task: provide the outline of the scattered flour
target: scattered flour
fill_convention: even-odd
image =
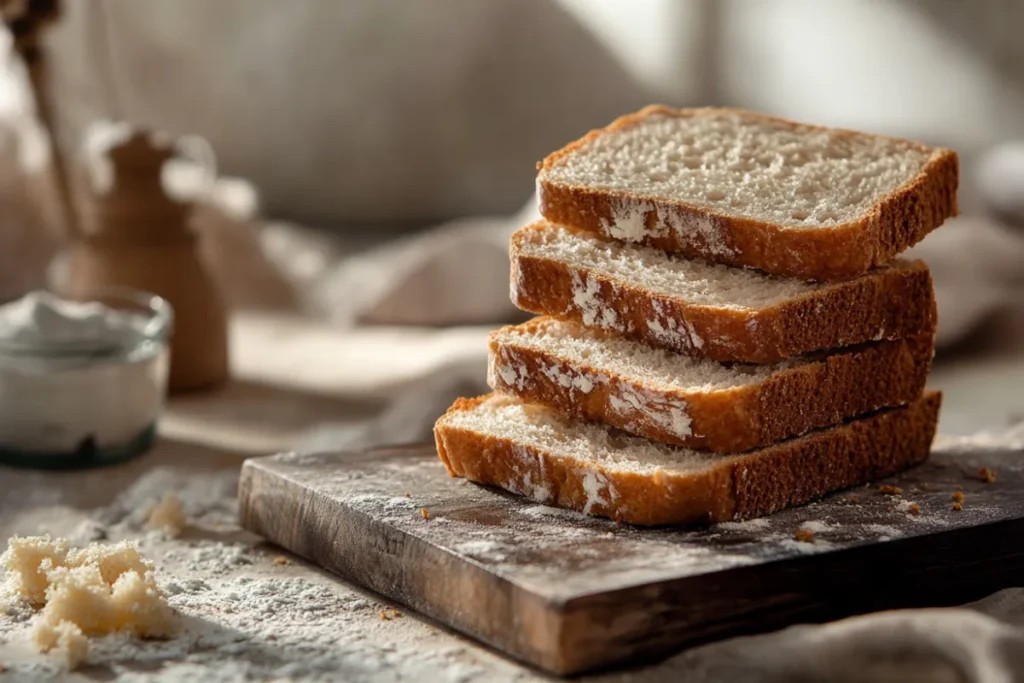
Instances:
[[[586,274],[582,275],[573,271],[573,294],[572,305],[581,313],[583,325],[595,326],[607,329],[622,331],[624,328],[615,310],[603,301],[601,295],[600,282]]]
[[[71,660],[80,660],[83,639],[89,644],[87,676],[121,683],[194,681],[198,683],[233,683],[250,680],[285,680],[299,682],[432,680],[444,683],[492,682],[507,683],[524,679],[524,668],[412,617],[383,620],[379,613],[390,606],[300,561],[275,565],[282,552],[238,528],[236,508],[237,475],[231,472],[186,476],[177,470],[153,469],[74,530],[77,538],[132,539],[158,567],[157,585],[178,615],[180,629],[169,640],[140,639],[127,632],[94,637],[63,626],[49,634],[61,659],[32,654],[32,632],[40,611],[21,599],[0,600],[0,665],[6,668],[0,681],[61,681]],[[188,512],[190,537],[173,539],[161,531],[144,533],[149,511],[172,489]],[[396,519],[410,517],[405,511],[416,502],[392,496],[367,495],[367,500],[384,501]],[[82,477],[103,480],[104,471],[83,473]],[[17,498],[19,508],[35,505],[35,499]],[[60,543],[55,552],[40,549],[40,555],[58,555],[65,549]],[[13,498],[3,498],[0,507],[6,513]],[[418,524],[436,524],[445,520],[423,520],[416,515]],[[498,538],[494,548],[515,546]]]
[[[655,211],[654,205],[648,202],[621,201],[613,206],[611,220],[602,219],[602,227],[606,233],[613,238],[634,242],[642,241],[649,233],[660,234],[664,232],[664,224],[657,222],[654,230],[648,231],[646,224],[647,214]]]
[[[594,470],[585,472],[582,483],[584,491],[587,495],[587,499],[583,509],[583,514],[590,514],[595,504],[600,504],[606,508],[610,505],[611,491],[607,477],[599,471]],[[609,493],[609,498],[604,498],[604,493]]]
[[[901,537],[904,533],[899,529],[891,525],[875,524],[866,524],[863,528],[867,531],[873,534],[876,534],[880,537],[876,540],[888,540]]]
[[[816,534],[830,531],[838,527],[840,525],[831,525],[826,522],[815,520],[811,520],[801,523],[799,528]]]
[[[584,520],[589,519],[582,514],[574,510],[547,506],[543,505],[537,505],[518,509],[519,514],[533,518],[552,518],[563,519]]]
[[[768,518],[758,518],[749,520],[734,522],[722,522],[714,526],[715,530],[747,532],[763,530],[770,528],[770,522]]]

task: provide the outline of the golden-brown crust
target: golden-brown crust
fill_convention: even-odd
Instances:
[[[583,312],[574,299],[574,283],[582,280],[592,284],[593,302],[602,309],[614,311],[617,334],[671,350],[726,362],[769,363],[823,349],[838,348],[880,339],[893,340],[928,333],[935,328],[935,303],[930,274],[924,263],[899,261],[851,280],[831,284],[815,292],[764,309],[748,310],[705,306],[651,293],[640,285],[577,268],[560,261],[536,255],[524,255],[520,247],[531,239],[531,232],[552,229],[543,220],[519,230],[512,237],[511,262],[512,274],[511,291],[513,303],[525,311],[583,322]]]
[[[604,129],[596,129],[538,163],[538,201],[542,215],[551,221],[608,236],[607,226],[612,223],[617,208],[645,210],[645,223],[649,231],[642,244],[726,265],[756,268],[772,274],[816,280],[840,280],[854,277],[891,260],[894,256],[920,241],[948,218],[957,214],[958,158],[954,151],[910,143],[932,154],[930,159],[912,180],[883,199],[858,220],[829,228],[805,228],[786,226],[729,214],[684,202],[555,183],[545,179],[545,173],[561,159],[600,135],[632,126],[653,114],[669,116],[694,116],[714,109],[676,110],[656,105],[619,118]],[[828,129],[737,109],[723,109],[806,130],[829,130],[838,135],[865,137],[863,133],[839,129]],[[707,231],[655,230],[656,226],[682,225],[701,219],[716,236],[714,244],[707,242]]]
[[[877,342],[826,355],[807,364],[777,371],[761,382],[720,391],[690,391],[649,384],[517,343],[510,333],[519,330],[527,333],[548,323],[543,317],[516,327],[505,328],[491,335],[488,380],[493,390],[550,407],[573,418],[598,421],[655,441],[722,453],[732,453],[750,450],[884,408],[908,404],[922,394],[933,354],[933,333],[897,341]]]
[[[830,492],[889,476],[927,459],[936,428],[941,395],[930,391],[909,406],[886,411],[742,455],[722,456],[719,464],[699,473],[683,475],[663,471],[650,475],[611,470],[595,463],[585,465],[542,449],[448,425],[444,417],[434,426],[439,455],[453,475],[527,495],[543,502],[640,525],[707,523],[756,517],[813,500]]]

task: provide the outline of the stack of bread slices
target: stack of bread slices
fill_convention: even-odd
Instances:
[[[511,296],[516,305],[541,317],[491,334],[489,378],[494,394],[457,401],[434,427],[438,452],[450,474],[506,489],[541,502],[637,524],[681,524],[755,517],[899,472],[926,459],[936,428],[940,396],[924,390],[934,348],[936,308],[929,271],[923,263],[896,257],[955,213],[959,163],[955,153],[904,140],[807,125],[740,110],[649,107],[593,132],[548,157],[539,167],[538,194],[543,220],[520,229],[511,240]]]

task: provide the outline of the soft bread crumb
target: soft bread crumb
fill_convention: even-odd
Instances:
[[[0,564],[7,569],[7,578],[4,585],[6,592],[35,606],[42,606],[46,600],[46,591],[49,585],[46,573],[48,568],[63,565],[69,549],[69,543],[63,539],[52,539],[48,536],[29,538],[14,537],[8,540],[8,549],[0,558]]]
[[[957,503],[962,504],[965,499],[963,492],[958,490],[959,491],[955,491],[952,495],[952,499]]]
[[[77,625],[67,621],[63,621],[54,627],[44,624],[38,624],[33,630],[31,636],[31,642],[38,651],[43,652],[55,650],[63,655],[68,670],[76,669],[88,659],[90,644],[88,639]]]
[[[992,483],[996,481],[996,475],[994,471],[986,467],[981,467],[978,472],[978,475],[981,480],[987,483]]]
[[[126,542],[109,545],[94,544],[84,549],[70,549],[67,540],[47,537],[13,538],[8,541],[8,549],[0,558],[0,563],[8,569],[6,588],[13,596],[41,608],[31,634],[33,644],[41,653],[56,650],[62,653],[70,669],[87,659],[89,647],[87,636],[99,636],[121,631],[140,637],[162,638],[172,636],[177,626],[176,615],[155,583],[152,564],[142,558],[134,546]]]
[[[899,495],[903,492],[901,488],[893,485],[882,485],[878,487],[879,494],[888,495]]]
[[[160,502],[153,507],[148,516],[147,527],[153,529],[162,529],[169,537],[174,538],[180,536],[188,524],[180,498],[175,493],[171,492],[166,494]]]

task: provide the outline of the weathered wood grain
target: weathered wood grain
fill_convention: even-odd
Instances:
[[[243,526],[338,574],[549,672],[564,675],[662,656],[698,642],[892,607],[957,604],[1018,583],[1024,572],[1024,454],[1012,452],[938,453],[926,464],[885,483],[901,486],[902,494],[886,495],[873,486],[832,495],[818,502],[755,521],[700,529],[638,529],[551,508],[448,477],[429,446],[346,454],[282,455],[246,461],[239,491]],[[816,529],[814,543],[799,542],[793,535],[800,526]],[[996,472],[996,482],[985,482],[977,473],[982,466]],[[963,489],[963,511],[953,510],[952,494]]]

